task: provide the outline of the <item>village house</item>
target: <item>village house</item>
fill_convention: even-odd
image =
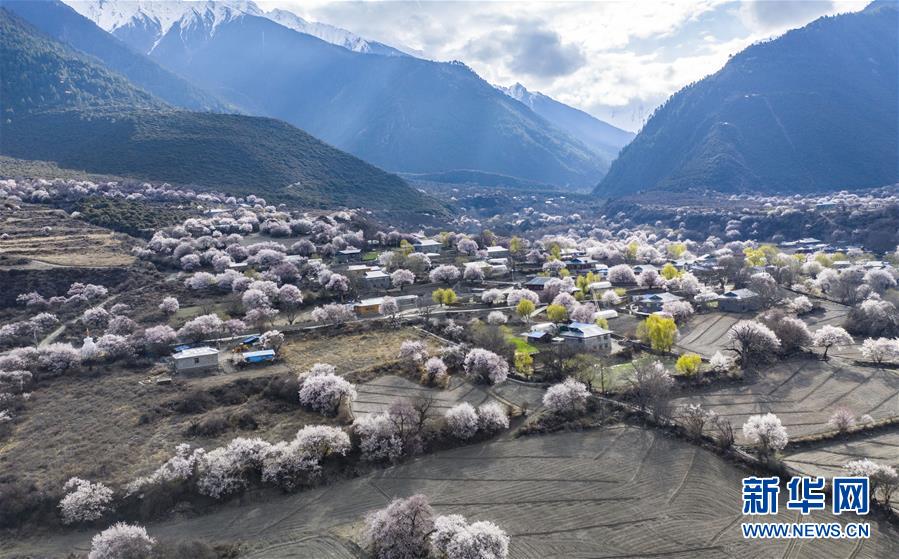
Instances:
[[[218,359],[219,351],[213,347],[205,346],[201,347],[183,349],[172,355],[175,373],[187,373],[207,371],[219,369]]]
[[[568,260],[564,261],[565,268],[572,272],[591,271],[596,267],[598,263],[589,257],[575,257]]]
[[[758,294],[751,290],[743,288],[729,291],[718,297],[718,309],[724,312],[729,312],[742,313],[756,311],[760,309],[762,305],[762,301]]]
[[[486,248],[487,257],[492,258],[504,258],[509,256],[509,252],[508,248],[500,246],[490,246]]]
[[[673,294],[668,292],[662,292],[660,293],[654,293],[638,296],[635,301],[639,312],[649,314],[661,311],[664,304],[671,302],[681,301],[682,297]]]
[[[362,260],[362,250],[354,247],[349,247],[345,249],[337,252],[336,257],[336,261],[340,263],[354,262],[358,262]]]
[[[443,245],[438,241],[430,239],[419,239],[412,245],[415,252],[428,253],[439,253]]]
[[[543,291],[545,284],[552,278],[545,276],[535,276],[527,281],[524,285],[525,288],[535,292],[539,292]]]
[[[612,346],[611,336],[612,332],[594,324],[571,322],[573,323],[559,326],[558,336],[563,339],[563,342],[576,348],[580,351],[584,351],[600,353],[607,353],[611,352]]]
[[[611,282],[607,281],[599,281],[591,283],[587,286],[589,291],[595,296],[598,296],[602,292],[612,288]]]
[[[391,276],[381,270],[373,270],[365,273],[364,279],[365,285],[367,289],[389,289],[391,285]]]
[[[353,304],[353,309],[356,315],[360,317],[371,316],[375,316],[379,314],[380,310],[380,306],[385,297],[376,297],[374,298],[367,298]],[[417,307],[419,295],[403,295],[394,297],[400,310],[406,310]]]
[[[362,264],[355,264],[353,265],[349,265],[346,270],[346,275],[351,278],[360,278],[364,277],[367,272],[379,270],[380,268],[376,266],[370,266]]]
[[[651,264],[639,264],[632,267],[634,274],[638,276],[644,272],[644,271],[651,270],[659,272],[659,269],[655,266]]]

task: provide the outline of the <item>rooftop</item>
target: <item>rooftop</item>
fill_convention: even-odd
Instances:
[[[216,355],[219,353],[217,349],[206,346],[186,349],[173,354],[173,358],[178,359],[194,358],[204,356]]]
[[[559,336],[566,337],[572,337],[587,338],[601,336],[611,334],[612,330],[607,330],[597,325],[593,324],[573,322],[569,324],[560,326],[559,331]]]

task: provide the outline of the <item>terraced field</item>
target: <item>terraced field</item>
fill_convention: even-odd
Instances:
[[[846,406],[858,416],[869,413],[875,420],[899,415],[899,376],[895,372],[868,367],[853,366],[842,360],[826,362],[810,359],[803,359],[778,363],[763,371],[756,382],[746,385],[714,387],[674,400],[674,404],[698,403],[730,419],[738,429],[749,415],[771,412],[778,415],[791,436],[812,434],[829,430],[826,424],[836,406]]]
[[[43,208],[39,206],[26,205],[15,212],[3,212],[0,216],[0,224],[6,237],[0,240],[0,253],[10,257],[19,257],[27,260],[18,265],[26,269],[40,269],[46,267],[110,267],[127,266],[135,260],[120,237],[107,230],[70,217],[62,211]]]
[[[899,536],[893,528],[872,520],[872,537],[868,540],[746,541],[741,536],[739,525],[741,518],[740,481],[744,473],[704,450],[638,428],[618,426],[602,430],[499,441],[446,451],[350,481],[291,496],[266,496],[226,506],[207,516],[172,520],[147,526],[150,534],[161,539],[193,538],[219,542],[243,541],[246,558],[351,558],[361,556],[353,538],[358,537],[359,521],[367,511],[383,506],[391,497],[426,492],[438,514],[461,513],[473,519],[492,519],[512,535],[510,558],[541,558],[710,557],[873,558],[894,557],[899,550]],[[26,541],[0,543],[1,552],[57,556],[86,549],[92,532],[85,531]],[[854,521],[853,517],[814,514],[803,521]],[[793,521],[797,517],[781,513],[776,520]]]
[[[743,315],[737,314],[716,312],[696,316],[680,329],[680,334],[675,346],[683,352],[689,352],[696,353],[706,358],[710,358],[715,352],[723,350],[728,344],[727,333],[733,325],[740,320],[752,318],[750,314]]]
[[[788,452],[785,457],[786,463],[800,471],[813,475],[830,476],[843,472],[842,467],[845,463],[858,459],[867,458],[876,461],[893,465],[899,465],[899,427],[895,431],[868,436],[847,441],[833,440],[810,449],[804,449],[793,452]]]
[[[401,377],[386,375],[364,384],[357,385],[358,398],[353,402],[353,411],[357,417],[384,412],[396,401],[402,399],[413,399],[419,397],[432,397],[434,401],[433,408],[439,415],[460,402],[467,402],[476,407],[492,400],[497,400],[507,404],[519,406],[526,403],[529,408],[533,409],[539,405],[544,391],[542,389],[510,383],[506,383],[493,387],[473,385],[457,377],[453,378],[450,387],[444,390],[425,387]]]
[[[866,458],[899,468],[899,427],[891,432],[872,435],[854,439],[849,441],[833,440],[817,445],[813,448],[800,450],[786,453],[784,460],[790,467],[807,475],[829,477],[836,475],[844,475],[843,465],[851,461]],[[893,502],[893,508],[899,513],[899,502]]]

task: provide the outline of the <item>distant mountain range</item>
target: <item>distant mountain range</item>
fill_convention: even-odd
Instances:
[[[895,2],[874,2],[861,12],[822,18],[773,40],[751,46],[733,57],[722,70],[678,92],[653,114],[639,134],[621,153],[595,192],[603,196],[618,196],[640,191],[706,189],[728,192],[774,192],[795,193],[881,186],[899,182],[899,123],[897,91],[899,13]]]
[[[508,87],[498,87],[501,91],[524,104],[536,113],[560,129],[578,139],[601,156],[607,165],[615,159],[622,148],[634,138],[635,134],[618,128],[600,120],[583,111],[564,104],[539,92],[530,92],[520,82]]]
[[[193,83],[249,114],[263,115],[285,120],[334,145],[383,168],[397,172],[426,173],[471,170],[572,187],[591,187],[603,176],[614,153],[627,141],[627,136],[608,135],[597,143],[596,124],[575,125],[570,113],[561,119],[540,103],[531,106],[492,87],[464,64],[435,62],[405,55],[401,49],[367,40],[340,29],[306,21],[286,11],[264,12],[251,2],[129,2],[69,0],[71,5],[115,36],[178,75],[189,76]]]
[[[104,66],[99,59],[49,38],[10,10],[38,6],[53,14],[60,14],[56,1],[4,2],[0,11],[0,139],[0,152],[16,158],[54,161],[67,168],[204,187],[241,194],[256,193],[274,201],[292,201],[307,205],[360,207],[420,211],[440,209],[437,202],[410,187],[405,181],[324,143],[286,123],[274,119],[172,109],[171,105],[132,84],[122,75]],[[170,79],[170,74],[152,72],[153,61],[137,61],[151,74]],[[57,21],[49,16],[38,21]]]
[[[349,31],[323,23],[309,22],[288,10],[276,9],[265,12],[252,2],[240,0],[211,1],[153,0],[68,0],[66,3],[102,28],[145,53],[151,52],[159,40],[166,35],[175,22],[182,28],[188,27],[191,21],[203,19],[214,23],[241,13],[267,18],[284,26],[356,52],[387,55],[407,55],[402,50],[377,42],[367,40]]]
[[[5,6],[52,38],[98,59],[109,69],[124,76],[134,85],[175,106],[198,111],[234,111],[233,107],[160,66],[144,54],[137,52],[95,25],[61,2],[51,2],[43,0],[4,0],[0,5]]]

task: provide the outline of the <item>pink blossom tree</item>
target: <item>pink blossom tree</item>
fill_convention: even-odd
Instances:
[[[585,384],[569,377],[562,382],[549,387],[543,397],[543,404],[550,413],[566,417],[575,417],[583,414],[586,410],[587,403],[589,399],[590,394]]]
[[[164,297],[158,308],[165,314],[170,316],[175,314],[179,310],[180,306],[178,299],[174,297]]]
[[[279,288],[277,298],[277,308],[286,316],[288,323],[292,325],[296,319],[298,312],[304,301],[302,293],[300,289],[294,285],[290,284],[285,284]]]
[[[474,348],[466,356],[463,362],[463,368],[469,378],[476,382],[488,384],[498,384],[504,382],[508,375],[508,363],[500,356],[488,350],[480,348]]]
[[[299,391],[299,399],[302,405],[324,414],[331,415],[336,413],[342,401],[350,402],[358,396],[354,385],[343,378],[335,374],[333,367],[325,364],[316,364],[308,371],[298,377]]]
[[[429,275],[429,278],[432,283],[444,283],[449,284],[459,279],[460,275],[459,269],[455,266],[446,264],[437,267],[432,270]]]
[[[432,510],[425,496],[418,494],[405,499],[395,499],[385,508],[369,514],[365,520],[364,539],[373,556],[378,559],[414,559],[428,556],[428,538],[434,527]]]
[[[332,303],[316,308],[312,312],[312,319],[317,322],[331,325],[337,327],[353,319],[354,316],[352,311],[344,305]]]
[[[414,284],[415,278],[415,274],[411,271],[407,269],[398,269],[391,273],[391,281],[393,286],[400,289],[402,291],[405,286]]]

